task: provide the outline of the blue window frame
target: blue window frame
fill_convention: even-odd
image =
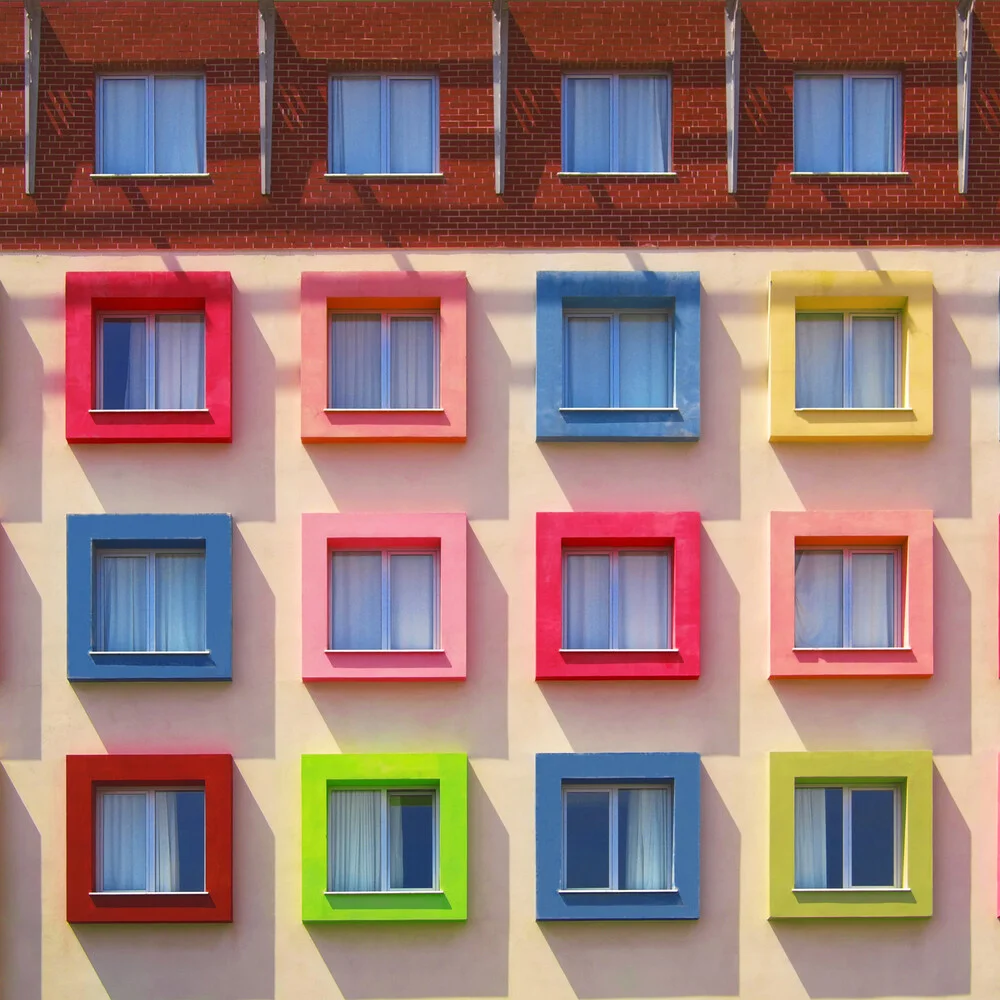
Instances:
[[[230,680],[232,675],[232,518],[225,514],[140,514],[136,515],[68,515],[67,520],[67,659],[69,680]],[[119,618],[110,629],[107,620],[112,586],[117,599],[126,601],[130,619],[124,623]],[[116,573],[103,572],[114,563]]]
[[[602,754],[540,754],[536,756],[536,920],[642,920],[695,919],[699,917],[700,851],[700,755],[693,753],[610,753]],[[631,841],[641,842],[643,858],[630,857]]]
[[[537,415],[536,436],[539,441],[581,440],[594,441],[663,440],[696,440],[700,433],[700,276],[698,272],[539,272],[537,276]]]

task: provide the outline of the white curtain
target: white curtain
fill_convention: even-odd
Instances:
[[[564,610],[564,647],[571,649],[609,649],[611,640],[610,627],[610,556],[599,554],[573,554],[565,556],[563,564]]]
[[[794,884],[797,889],[827,888],[826,788],[796,787],[795,793],[794,838],[795,848],[795,869]]]
[[[611,319],[607,317],[568,317],[567,324],[566,380],[567,396],[567,405],[571,407],[611,407]]]
[[[205,650],[207,645],[206,628],[206,595],[205,556],[200,553],[157,553],[155,557],[155,579],[154,592],[156,649],[164,651],[188,651]]]
[[[154,796],[156,858],[155,856],[155,892],[177,892],[180,888],[180,870],[177,793],[168,791],[162,792],[157,791]]]
[[[397,554],[390,557],[389,581],[390,599],[390,649],[431,649],[435,648],[436,560],[432,554],[415,553],[411,554]]]
[[[144,651],[148,649],[147,593],[147,557],[110,554],[102,554],[99,558],[99,649],[107,651]]]
[[[619,889],[650,890],[671,888],[672,879],[671,866],[673,836],[669,789],[620,789],[619,794],[619,839],[624,845],[624,880],[619,885]]]
[[[852,407],[893,408],[896,404],[896,322],[894,316],[880,317],[853,317],[852,322]]]
[[[843,625],[843,554],[838,551],[820,551],[798,550],[795,556],[795,646],[805,648],[839,648],[844,646]]]
[[[147,887],[147,842],[146,829],[147,797],[145,793],[103,792],[101,796],[101,839],[102,879],[101,890],[108,892],[121,891],[145,891]]]
[[[895,170],[895,79],[862,77],[851,80],[852,108],[851,115],[853,170],[878,172]]]
[[[606,172],[611,170],[611,80],[607,78],[567,78],[565,82],[565,133],[564,170],[575,172]]]
[[[670,570],[670,556],[664,552],[622,552],[618,559],[619,593],[619,647],[625,649],[664,649],[669,647]]]
[[[619,405],[623,407],[670,407],[673,403],[671,340],[670,322],[665,315],[636,315],[624,314],[619,317],[619,380],[620,392]]]
[[[839,76],[795,76],[793,112],[794,126],[794,167],[795,171],[824,172],[844,170],[843,127],[843,78]]]
[[[373,174],[383,172],[381,142],[381,81],[377,78],[338,78],[331,81],[330,103],[331,133],[330,167],[331,173],[348,174]]]
[[[381,377],[381,317],[377,315],[334,316],[331,323],[330,346],[330,407],[336,409],[378,409],[382,407]]]
[[[404,888],[406,884],[405,879],[403,821],[403,813],[405,797],[397,795],[389,795],[389,842],[390,888]]]
[[[436,127],[434,111],[434,81],[423,79],[393,79],[388,82],[389,116],[389,172],[394,173],[432,173],[434,169],[434,151]]]
[[[203,78],[167,77],[155,77],[154,85],[154,171],[163,174],[205,173],[205,139],[206,123],[205,100],[205,82]]]
[[[146,155],[147,114],[146,93],[147,82],[143,79],[103,79],[101,83],[101,172],[109,174],[133,174],[147,172]]]
[[[382,793],[378,791],[338,791],[330,792],[329,867],[329,887],[331,891],[374,892],[381,888],[380,862],[381,844],[381,811]]]
[[[382,552],[337,552],[332,555],[332,625],[331,648],[344,650],[357,649],[382,649]]]
[[[817,314],[796,317],[795,367],[796,371],[796,408],[842,408],[844,404],[844,316],[836,314],[824,315]]]
[[[663,77],[636,77],[624,76],[619,78],[619,158],[618,169],[623,172],[666,172],[668,167],[669,116],[667,79]]]
[[[173,410],[202,409],[205,405],[205,345],[204,322],[201,318],[164,316],[156,318],[155,343],[155,408]]]
[[[894,553],[864,553],[854,552],[851,557],[851,579],[852,595],[851,608],[852,630],[852,645],[857,647],[882,648],[896,646],[895,631],[896,609],[896,559]]]
[[[390,319],[390,408],[427,409],[435,406],[435,362],[436,358],[434,320],[430,317],[399,317]]]

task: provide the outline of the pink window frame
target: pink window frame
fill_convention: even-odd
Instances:
[[[697,512],[575,513],[537,513],[536,522],[536,680],[690,679],[700,675],[700,516]],[[613,548],[622,547],[672,548],[672,638],[675,649],[655,652],[618,650],[577,652],[562,649],[563,623],[562,567],[564,549]]]
[[[302,519],[302,593],[303,681],[356,680],[464,680],[466,676],[467,644],[467,518],[462,513],[399,515],[377,514],[303,514]],[[439,611],[440,651],[333,651],[329,649],[330,553],[337,550],[366,550],[435,549],[439,554]]]
[[[465,272],[356,272],[344,273],[304,272],[301,281],[301,435],[303,442],[342,441],[464,441],[466,437],[466,384],[467,284]],[[431,311],[439,316],[439,409],[432,411],[340,411],[327,409],[329,317],[332,311],[384,311]]]
[[[933,515],[932,511],[903,511],[772,512],[770,547],[771,599],[770,630],[770,678],[845,677],[924,677],[933,675]],[[857,649],[803,650],[794,648],[795,549],[804,545],[812,547],[885,546],[900,547],[903,553],[902,582],[903,647],[882,650]]]

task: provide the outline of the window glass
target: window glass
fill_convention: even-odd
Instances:
[[[850,405],[855,407],[890,408],[896,406],[896,380],[897,362],[896,339],[896,319],[890,316],[874,317],[858,317],[851,318],[852,377]]]
[[[838,551],[798,550],[795,556],[795,646],[802,648],[836,648],[844,645],[843,628],[844,611],[843,602],[843,553]]]
[[[571,407],[584,408],[590,407],[601,408],[611,407],[611,320],[607,317],[580,317],[568,317],[567,326],[567,405]]]
[[[610,856],[610,791],[567,791],[565,798],[565,886],[570,889],[591,888],[610,888],[609,860]]]
[[[153,83],[154,105],[154,172],[168,174],[203,173],[205,169],[204,154],[205,115],[204,96],[204,80],[200,78],[170,77],[155,77]]]
[[[101,171],[110,174],[131,174],[142,173],[147,170],[146,148],[147,128],[147,81],[143,79],[115,79],[101,80],[100,130],[101,138]]]
[[[673,369],[670,324],[665,314],[621,314],[619,322],[619,380],[620,388],[618,404],[623,407],[670,407],[673,402]]]
[[[389,408],[418,409],[427,409],[435,407],[436,341],[434,320],[430,317],[391,317],[389,326],[390,390]]]
[[[382,552],[366,552],[362,553],[338,552],[332,555],[332,602],[333,606],[332,649],[382,649]]]
[[[166,651],[189,651],[206,649],[206,597],[205,558],[203,553],[165,553],[156,553],[154,560],[155,649]]]
[[[390,889],[434,889],[434,796],[428,792],[389,793],[388,799],[389,817]]]
[[[204,409],[205,405],[205,344],[204,321],[202,317],[160,315],[156,317],[154,332],[154,408],[172,410]]]
[[[381,791],[337,790],[330,793],[330,890],[337,892],[353,892],[378,891],[381,886],[381,816],[382,796]]]
[[[103,793],[102,798],[101,820],[102,828],[102,882],[101,891],[145,891],[147,883],[147,797],[145,793]]]
[[[394,649],[407,649],[414,650],[434,648],[435,629],[434,624],[436,600],[435,590],[436,562],[434,555],[428,553],[392,554],[389,565],[390,647]]]
[[[434,83],[427,79],[391,79],[388,84],[389,118],[389,173],[430,173],[434,171],[435,124],[434,119]]]
[[[381,407],[381,317],[377,315],[345,316],[336,316],[331,322],[331,406],[336,409],[377,409]]]
[[[566,79],[566,123],[565,127],[566,145],[566,170],[576,172],[606,172],[611,170],[611,80],[607,78],[581,78]]]
[[[633,551],[620,553],[618,560],[618,621],[619,627],[618,646],[623,649],[665,649],[669,647],[668,625],[670,559],[668,553]]]
[[[851,121],[852,171],[884,172],[894,170],[895,128],[895,80],[891,78],[860,77],[852,79],[852,110]]]
[[[618,791],[618,844],[619,888],[626,890],[663,890],[672,887],[672,820],[670,814],[670,790],[666,788],[623,788]]]
[[[895,644],[896,594],[896,558],[893,552],[855,552],[851,558],[851,607],[852,645],[856,647],[881,648],[890,647]]]
[[[796,316],[796,408],[839,408],[844,406],[844,322],[842,314]]]
[[[381,81],[377,78],[335,78],[331,83],[331,172],[351,174],[380,173],[382,168]]]
[[[822,76],[799,76],[795,77],[793,101],[795,171],[828,172],[844,170],[843,118],[843,81],[840,76],[826,75]]]
[[[621,76],[619,80],[618,127],[618,170],[625,172],[644,172],[660,173],[668,171],[669,111],[668,82],[666,77]]]
[[[879,887],[895,885],[895,792],[891,789],[855,789],[850,792],[851,808],[851,882],[853,886]]]
[[[564,642],[567,649],[611,649],[611,557],[606,554],[570,554],[564,560]]]

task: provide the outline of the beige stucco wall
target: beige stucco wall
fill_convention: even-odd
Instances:
[[[1000,928],[996,917],[997,769],[1000,729],[997,633],[997,516],[1000,509],[998,422],[998,252],[922,251],[668,253],[632,250],[608,253],[80,256],[0,256],[0,995],[6,1000],[233,1000],[420,997],[621,998],[738,996],[754,1000],[891,996],[1000,997]],[[230,269],[234,279],[234,444],[67,446],[64,435],[63,276],[66,269]],[[311,445],[299,442],[299,273],[323,269],[465,269],[470,282],[469,437],[466,445]],[[470,754],[470,918],[466,926],[303,926],[299,908],[299,756],[336,752],[455,750]],[[107,751],[231,751],[236,759],[235,920],[231,926],[69,926],[65,921],[65,754]],[[767,441],[767,273],[792,268],[927,268],[935,278],[935,436],[925,445],[770,445]],[[930,748],[935,752],[935,915],[929,922],[771,925],[766,918],[766,753],[798,749]],[[460,685],[303,685],[300,678],[300,514],[307,511],[466,511],[471,522],[468,681]],[[534,439],[534,274],[538,269],[699,269],[702,276],[702,440],[695,444],[535,444]],[[694,923],[538,925],[534,920],[533,757],[537,751],[689,750],[703,753],[702,919]],[[703,516],[703,676],[698,682],[534,683],[534,512],[562,510],[693,509]],[[935,511],[936,676],[932,680],[772,682],[767,681],[767,515],[772,509],[929,507]],[[224,511],[235,516],[233,684],[68,684],[65,666],[65,514],[99,512]]]

